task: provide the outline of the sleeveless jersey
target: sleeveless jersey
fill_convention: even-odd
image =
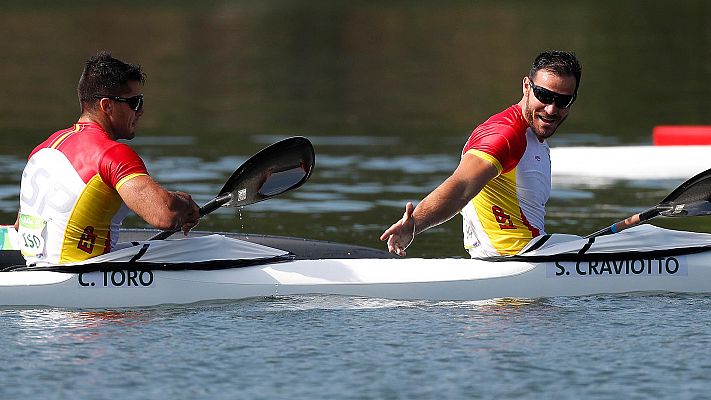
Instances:
[[[520,106],[516,104],[493,116],[475,129],[463,149],[463,154],[473,154],[493,164],[499,172],[498,176],[491,180],[462,210],[463,222],[464,245],[472,257],[479,257],[516,254],[534,237],[544,234],[545,205],[550,195],[551,187],[551,168],[549,147],[546,142],[540,142],[525,120]]]
[[[84,260],[110,251],[116,244],[121,223],[130,211],[125,205],[117,191],[121,185],[134,177],[148,174],[142,159],[127,145],[113,141],[97,123],[76,123],[72,128],[56,132],[32,151],[22,175],[20,198],[20,245],[28,264],[54,264]]]

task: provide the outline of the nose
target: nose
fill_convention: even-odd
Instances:
[[[547,105],[545,105],[544,110],[547,114],[552,115],[558,115],[560,108],[558,108],[555,104],[555,102],[552,103]]]

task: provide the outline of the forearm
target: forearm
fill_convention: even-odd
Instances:
[[[463,209],[469,201],[475,197],[488,181],[497,176],[498,170],[494,165],[474,155],[466,154],[462,157],[459,165],[452,175],[428,195],[413,209],[412,203],[408,202],[402,218],[393,224],[380,235],[380,240],[387,240],[388,251],[405,257],[407,247],[412,243],[414,236],[430,228],[446,222]]]
[[[166,230],[179,228],[186,222],[197,220],[196,212],[197,207],[187,193],[168,191],[147,176],[135,178],[125,183],[119,190],[120,195],[128,207],[149,224],[159,229]]]
[[[180,228],[187,219],[191,209],[191,204],[190,199],[187,194],[180,192],[166,191],[161,194],[165,207],[161,207],[147,212],[143,212],[140,216],[150,224],[160,229],[167,230]]]
[[[472,194],[463,187],[464,183],[458,184],[449,179],[441,185],[422,200],[415,208],[413,215],[415,226],[415,235],[446,222],[456,215],[462,210],[475,194]]]
[[[413,214],[415,225],[415,234],[418,234],[430,228],[444,223],[459,213],[482,189],[489,181],[497,176],[498,172],[494,166],[486,161],[473,155],[467,154],[462,159],[456,170],[445,181],[422,200],[417,206]]]

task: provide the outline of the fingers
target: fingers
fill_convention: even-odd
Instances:
[[[199,223],[200,219],[200,213],[199,209],[193,201],[194,206],[188,213],[182,225],[181,229],[186,236],[189,231],[196,227]]]
[[[388,252],[402,256],[406,256],[406,249],[411,243],[414,236],[414,219],[413,221],[414,206],[412,202],[407,202],[402,218],[385,231],[380,237],[381,241],[387,241]]]
[[[412,216],[414,212],[414,206],[412,202],[408,202],[405,207],[405,211],[402,218],[389,227],[386,231],[381,234],[380,239],[382,241],[388,240],[391,235],[399,233],[408,222],[411,222]]]
[[[411,219],[414,212],[414,206],[412,202],[408,202],[406,205],[406,209],[404,215],[403,214],[403,219],[407,220]]]
[[[401,225],[401,221],[399,221],[395,223],[389,228],[380,236],[380,240],[383,241],[388,240],[388,238],[396,232],[396,231],[400,229]]]
[[[388,240],[388,244],[387,242],[389,252],[400,256],[402,257],[406,256],[406,250],[404,246],[402,246],[402,244],[399,239],[399,237],[392,235]]]
[[[199,224],[199,220],[198,220],[194,222],[187,222],[182,225],[181,230],[183,233],[183,234],[187,236],[189,232],[193,229]]]
[[[200,218],[200,209],[199,207],[188,193],[182,192],[174,192],[184,203],[184,209],[182,213],[182,218],[178,221],[177,225],[182,232],[186,235],[191,230],[198,225]]]

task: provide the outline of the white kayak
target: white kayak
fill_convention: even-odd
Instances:
[[[432,259],[410,258],[391,258],[382,251],[301,239],[261,236],[236,238],[217,235],[161,241],[139,242],[135,245],[83,263],[61,265],[72,272],[27,269],[0,272],[0,306],[42,306],[84,308],[116,308],[275,296],[321,294],[400,299],[451,300],[481,300],[499,298],[531,298],[637,292],[711,292],[711,235],[663,229],[649,225],[643,225],[612,235],[589,239],[568,235],[549,235],[531,243],[519,256],[486,260],[455,258]],[[13,251],[3,250],[0,255],[0,263],[7,267]],[[280,248],[263,244],[281,244]]]

